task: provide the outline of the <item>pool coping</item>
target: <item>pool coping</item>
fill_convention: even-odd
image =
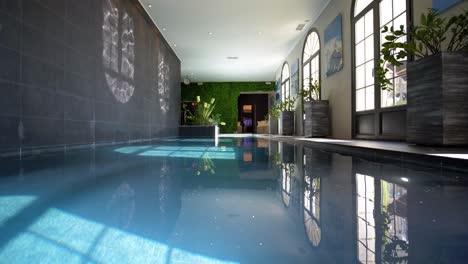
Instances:
[[[468,157],[464,158],[457,157],[456,155],[468,155],[468,149],[442,148],[436,148],[420,146],[414,146],[399,142],[374,141],[356,140],[343,140],[320,138],[308,138],[297,136],[286,136],[262,134],[243,134],[247,137],[254,137],[281,141],[294,144],[298,144],[323,150],[335,152],[340,154],[356,156],[375,162],[386,162],[384,161],[398,162],[404,165],[417,165],[442,170],[440,171],[449,170],[463,172],[468,172]],[[243,137],[240,135],[235,135],[223,134],[222,137]],[[442,150],[451,150],[452,153],[443,154]]]

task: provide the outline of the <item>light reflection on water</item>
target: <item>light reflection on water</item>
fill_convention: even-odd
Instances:
[[[149,144],[105,147],[68,153],[64,156],[38,157],[16,163],[8,162],[0,163],[0,260],[10,263],[54,262],[145,263],[150,261],[158,263],[295,263],[462,263],[466,260],[465,250],[468,240],[468,228],[464,222],[468,217],[467,180],[455,172],[436,172],[420,167],[403,168],[398,164],[381,164],[300,146],[259,139],[224,138],[217,147],[211,140],[173,139]]]

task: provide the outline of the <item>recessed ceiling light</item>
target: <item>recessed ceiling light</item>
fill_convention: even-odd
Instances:
[[[177,47],[177,45],[175,44],[172,46]]]
[[[236,56],[235,56],[228,56],[227,59],[230,60],[236,60],[240,58]]]
[[[150,4],[148,4],[148,7],[151,8],[153,6]]]
[[[165,31],[168,29],[164,28],[161,30]]]
[[[208,35],[213,35],[213,32],[208,32]]]
[[[262,35],[263,33],[264,32],[260,31],[259,30],[258,35]]]

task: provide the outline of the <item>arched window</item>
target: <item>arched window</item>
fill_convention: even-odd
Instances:
[[[402,25],[407,29],[409,0],[355,0],[352,13],[353,51],[353,79],[354,129],[354,135],[358,137],[383,137],[399,139],[405,138],[404,131],[405,123],[404,121],[407,89],[406,66],[406,58],[402,60],[404,66],[394,67],[388,64],[383,66],[389,69],[388,76],[392,83],[388,90],[381,90],[377,83],[374,69],[379,65],[381,45],[385,42],[385,34],[381,33],[384,26],[398,28]],[[407,41],[403,37],[400,41]],[[394,111],[390,115],[389,111]]]
[[[318,34],[314,28],[306,38],[304,46],[302,63],[303,69],[303,89],[308,90],[311,82],[314,83],[316,81],[320,83],[320,40]],[[316,94],[318,95],[314,95],[315,99],[320,99],[320,94]]]
[[[290,96],[290,71],[289,66],[286,62],[283,66],[281,80],[281,100],[283,101]]]

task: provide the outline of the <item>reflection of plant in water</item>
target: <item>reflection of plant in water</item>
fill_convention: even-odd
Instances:
[[[386,235],[383,240],[383,261],[386,263],[408,263],[408,257],[409,243],[406,241],[401,239],[397,236],[392,236],[390,237]],[[387,212],[383,211],[381,215],[382,219],[381,223],[384,234],[389,234],[389,232],[391,221],[391,216]]]
[[[203,174],[208,174],[214,175],[216,167],[212,159],[210,158],[203,157],[198,160],[198,161],[193,163],[192,166],[196,171],[196,175],[199,176]]]

